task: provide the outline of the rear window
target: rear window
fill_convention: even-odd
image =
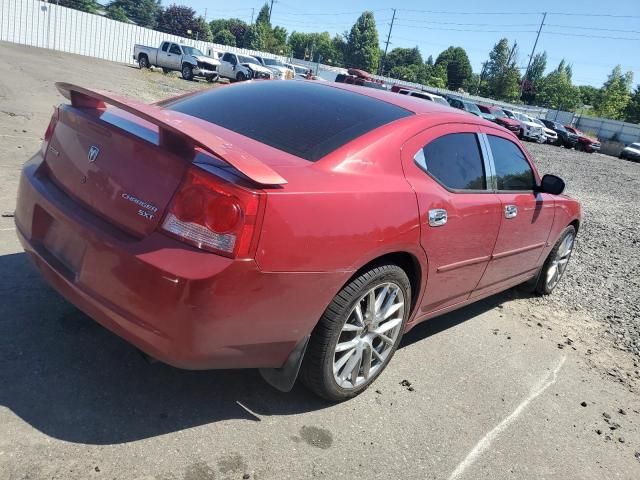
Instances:
[[[363,95],[327,86],[298,81],[284,82],[258,82],[209,90],[168,104],[166,108],[193,116],[230,130],[260,142],[310,161],[316,161],[343,145],[376,128],[412,114],[412,112],[391,104]]]

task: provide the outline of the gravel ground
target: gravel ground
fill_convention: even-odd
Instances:
[[[544,145],[528,144],[527,148],[533,154],[540,173],[554,173],[564,178],[567,183],[566,193],[580,200],[583,207],[583,221],[578,237],[578,244],[565,277],[554,294],[548,297],[529,299],[535,305],[542,305],[587,315],[603,325],[605,335],[617,349],[633,353],[636,359],[640,358],[640,164],[626,161],[600,154],[590,154]]]

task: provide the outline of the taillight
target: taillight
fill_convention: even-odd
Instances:
[[[54,111],[51,118],[48,126],[45,132],[41,148],[41,152],[44,157],[48,148],[49,143],[54,131],[58,118],[58,108],[54,106]]]
[[[244,258],[252,256],[255,251],[258,230],[263,208],[263,197],[260,193],[245,189],[223,180],[197,167],[190,167],[165,216],[162,227],[165,232],[196,247],[230,257],[239,257]]]

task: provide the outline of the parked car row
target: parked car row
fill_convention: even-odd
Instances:
[[[209,47],[206,55],[197,48],[173,42],[163,41],[158,48],[135,44],[133,58],[139,64],[140,68],[160,67],[166,73],[173,71],[180,71],[183,78],[187,80],[192,80],[196,77],[200,77],[212,82],[222,77],[232,81],[242,81],[252,79],[292,79],[300,74],[302,69],[306,74],[306,68],[284,63],[277,59],[260,56],[254,56],[220,51]]]

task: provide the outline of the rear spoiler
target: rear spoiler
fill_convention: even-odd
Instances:
[[[91,90],[67,83],[57,82],[56,87],[63,96],[71,101],[72,106],[82,108],[105,109],[107,104],[118,108],[157,126],[160,134],[161,139],[168,134],[206,151],[225,161],[254,182],[266,186],[286,184],[288,182],[270,167],[255,157],[236,147],[230,148],[229,142],[207,130],[191,117],[182,113],[165,109],[158,106],[145,104],[129,98],[118,96],[105,92]]]

